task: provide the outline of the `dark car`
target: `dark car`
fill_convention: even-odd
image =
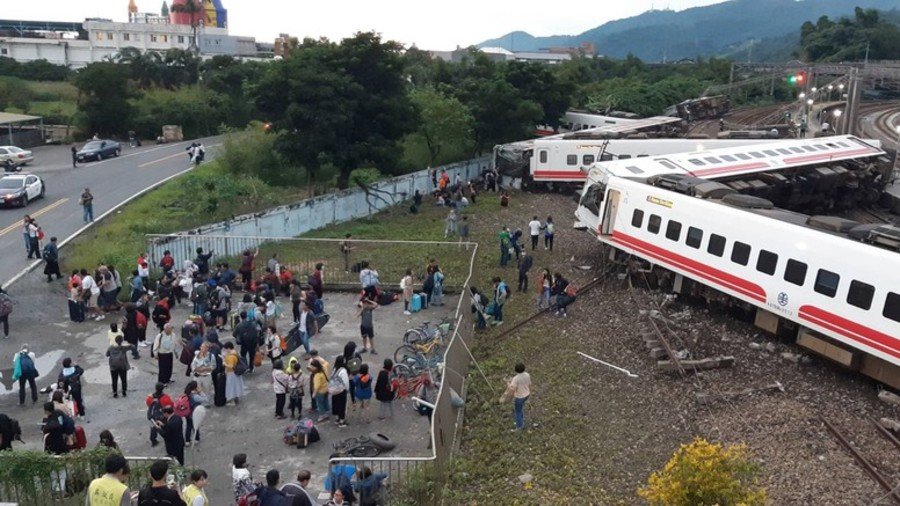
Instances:
[[[83,146],[81,150],[77,152],[76,157],[78,162],[84,162],[96,160],[102,160],[114,156],[119,156],[121,152],[121,147],[118,142],[111,140],[95,140],[89,142]]]

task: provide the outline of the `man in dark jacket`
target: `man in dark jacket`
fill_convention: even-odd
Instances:
[[[76,364],[74,366],[71,358],[65,357],[62,363],[63,367],[58,377],[58,384],[61,385],[62,389],[70,394],[75,403],[76,410],[73,414],[81,417],[85,417],[85,409],[83,401],[81,377],[83,376],[84,372],[83,368]]]
[[[212,250],[208,253],[204,254],[202,246],[196,249],[197,256],[194,262],[198,269],[199,273],[205,276],[209,274],[209,261],[213,255]]]
[[[256,323],[248,319],[246,310],[240,313],[241,322],[237,324],[234,330],[234,335],[235,339],[241,346],[240,354],[246,360],[248,367],[247,372],[252,373],[254,366],[253,361],[258,344],[259,334],[259,329]]]
[[[260,502],[260,506],[297,506],[301,505],[299,496],[288,495],[277,488],[280,480],[280,475],[278,469],[271,469],[266,474],[266,480],[267,486],[258,488],[256,494]]]
[[[52,282],[52,276],[55,275],[57,280],[61,279],[61,274],[58,261],[59,260],[57,244],[57,237],[51,237],[49,243],[43,247],[43,258],[45,262],[44,274],[47,276],[47,283]]]
[[[63,425],[65,417],[63,413],[55,409],[54,402],[46,402],[43,407],[45,416],[43,420],[42,431],[45,435],[44,442],[44,450],[48,453],[58,455],[68,453],[69,449],[66,443],[64,429]]]
[[[185,442],[182,418],[174,414],[174,410],[172,406],[165,406],[163,409],[164,420],[155,422],[164,440],[167,454],[173,457],[182,465],[184,465],[184,454]]]
[[[528,273],[533,265],[533,257],[529,255],[524,251],[522,251],[519,261],[518,276],[518,289],[520,292],[524,292],[528,290]]]

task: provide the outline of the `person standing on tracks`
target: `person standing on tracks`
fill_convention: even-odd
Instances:
[[[519,361],[515,366],[516,375],[508,381],[506,390],[501,398],[501,402],[505,402],[511,399],[514,401],[515,432],[525,428],[524,405],[530,396],[531,377],[525,370],[525,365]]]
[[[511,237],[507,227],[503,226],[498,236],[500,248],[500,266],[505,268],[510,259]]]
[[[493,321],[493,325],[503,325],[503,308],[509,297],[509,289],[507,284],[499,277],[495,276],[492,280],[494,285],[494,291],[492,304],[493,310],[491,313],[494,318]]]
[[[84,191],[81,195],[79,200],[79,204],[83,207],[83,223],[89,223],[94,221],[93,212],[93,208],[92,203],[94,198],[88,187],[84,187]]]
[[[525,292],[528,290],[528,274],[533,265],[533,257],[523,250],[522,255],[519,261],[518,270],[518,291]]]
[[[545,250],[553,251],[553,245],[555,232],[555,228],[552,216],[548,216],[545,222],[541,227],[544,232],[544,246]]]
[[[534,251],[537,247],[539,240],[541,228],[541,223],[536,214],[528,224],[530,233],[531,245],[531,250]]]

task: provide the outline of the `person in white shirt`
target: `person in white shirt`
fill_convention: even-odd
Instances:
[[[524,406],[530,395],[530,390],[531,382],[530,375],[525,370],[525,366],[522,362],[515,364],[515,371],[517,374],[508,382],[506,390],[501,400],[505,401],[512,397],[514,401],[515,430],[523,430],[525,426],[524,410]]]
[[[532,252],[537,248],[541,227],[541,223],[537,216],[533,216],[532,222],[531,220],[528,225],[530,233]]]
[[[98,310],[97,304],[97,300],[100,293],[100,289],[93,277],[88,272],[85,268],[81,270],[82,279],[81,288],[85,298],[85,304],[90,315],[97,320],[101,320],[106,317]]]

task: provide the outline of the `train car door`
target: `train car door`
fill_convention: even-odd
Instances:
[[[621,195],[619,190],[610,189],[607,194],[606,204],[600,230],[602,235],[611,235],[613,231],[616,217],[618,213],[619,200]]]

